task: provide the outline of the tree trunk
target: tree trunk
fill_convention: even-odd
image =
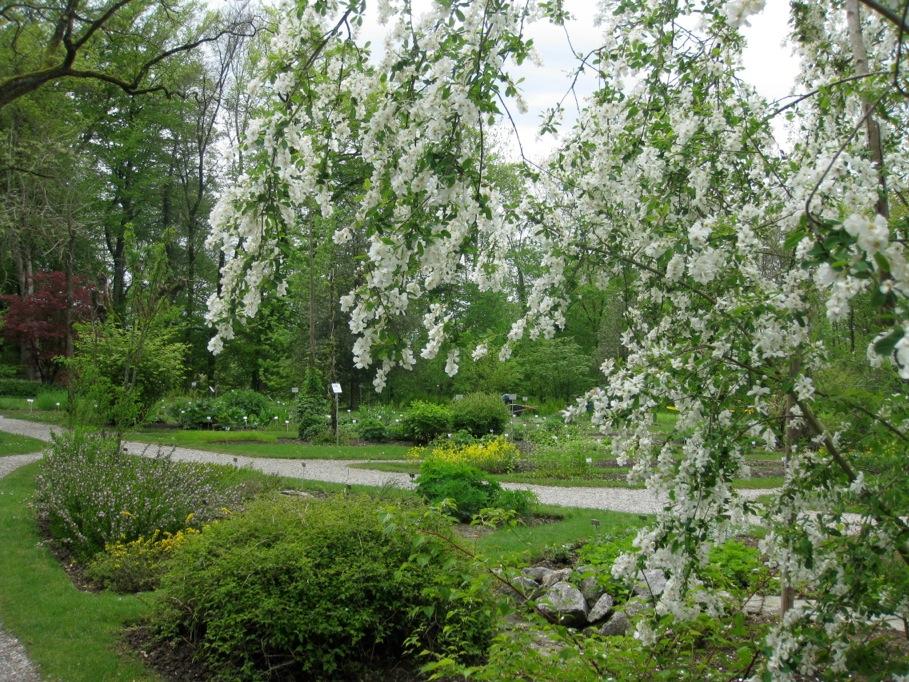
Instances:
[[[784,444],[785,449],[784,462],[784,469],[788,475],[793,446],[798,436],[798,430],[792,424],[792,417],[791,412],[795,405],[795,401],[791,395],[787,395],[785,404],[784,421]],[[780,577],[781,589],[781,597],[780,614],[781,620],[794,605],[795,592],[790,583],[787,572],[783,570]],[[796,357],[791,360],[789,370],[790,378],[797,376],[801,369],[801,359]],[[796,520],[794,516],[789,519],[789,523],[794,525]]]
[[[879,123],[873,114],[874,102],[863,96],[862,100],[863,112],[865,116],[866,139],[870,155],[877,168],[878,180],[880,186],[876,212],[884,218],[889,218],[889,209],[882,143]],[[862,33],[859,0],[846,0],[845,5],[849,38],[853,59],[854,71],[856,76],[864,77],[870,75],[868,59]]]

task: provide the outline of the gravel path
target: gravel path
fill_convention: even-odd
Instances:
[[[247,457],[183,448],[174,448],[173,459],[181,461],[215,463],[250,467],[268,473],[295,478],[370,486],[394,485],[406,488],[414,486],[408,474],[352,468],[348,465],[362,460],[290,459]],[[662,506],[657,498],[645,490],[624,488],[581,487],[575,488],[517,483],[504,483],[505,488],[530,490],[545,504],[644,514],[656,513]],[[60,428],[29,421],[0,417],[0,430],[49,441],[51,430]],[[150,455],[156,452],[156,446],[142,443],[129,442],[124,445],[131,454]],[[741,495],[751,498],[766,494],[769,490],[741,490]]]
[[[40,678],[34,665],[28,658],[23,646],[17,639],[0,628],[0,682],[37,682]],[[0,478],[19,467],[34,461],[41,457],[40,453],[0,457]]]

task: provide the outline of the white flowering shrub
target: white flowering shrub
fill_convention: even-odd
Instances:
[[[497,355],[504,360],[522,337],[551,337],[563,324],[577,270],[586,286],[603,287],[620,279],[627,295],[621,357],[603,363],[601,385],[580,398],[568,417],[592,404],[594,421],[610,434],[614,451],[636,479],[667,501],[664,510],[613,568],[616,577],[631,579],[643,568],[664,570],[669,580],[655,604],[656,619],[639,621],[635,635],[646,644],[662,635],[656,623],[721,613],[726,605],[698,577],[713,547],[755,522],[766,527],[761,549],[784,583],[812,600],[787,612],[768,640],[770,654],[750,668],[781,680],[823,669],[844,675],[850,638],[886,614],[909,615],[905,582],[888,579],[909,561],[909,529],[889,489],[856,469],[847,443],[819,417],[824,405],[844,397],[825,393],[814,381],[829,356],[818,330],[818,317],[841,322],[858,303],[874,310],[874,332],[866,359],[909,379],[909,274],[905,258],[906,207],[893,211],[888,203],[906,187],[906,101],[899,87],[900,16],[860,10],[856,1],[795,5],[792,43],[806,58],[801,83],[807,95],[780,107],[764,101],[739,77],[743,39],[739,30],[762,2],[633,0],[600,2],[602,43],[578,68],[596,70],[600,85],[546,167],[528,165],[526,194],[519,205],[507,205],[488,180],[487,132],[506,117],[505,96],[517,93],[508,69],[533,53],[523,29],[537,18],[565,19],[558,3],[440,1],[416,18],[405,1],[381,3],[390,28],[382,57],[374,64],[357,34],[362,2],[301,2],[288,6],[259,84],[264,107],[243,148],[252,169],[223,196],[212,218],[212,244],[226,254],[223,295],[210,301],[214,351],[232,334],[231,317],[254,315],[267,279],[281,293],[281,257],[311,225],[331,226],[339,244],[360,233],[369,242],[359,287],[341,299],[356,337],[354,363],[376,369],[375,387],[381,391],[389,370],[442,354],[451,375],[465,359],[486,356],[489,344],[462,350],[454,339],[452,293],[467,277],[485,289],[502,286],[504,235],[515,229],[531,231],[544,256],[527,298],[526,314],[514,322]],[[749,503],[731,485],[747,473],[745,454],[756,446],[786,454],[787,479],[770,504]],[[875,411],[855,403],[886,441],[908,442],[906,391],[898,391]],[[773,139],[772,121],[790,115],[793,144],[784,154]],[[342,197],[359,205],[352,224],[333,225],[333,202]],[[425,340],[399,335],[398,318],[421,313]],[[655,414],[671,406],[679,413],[669,434],[653,430]]]

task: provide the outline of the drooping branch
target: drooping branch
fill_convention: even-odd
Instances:
[[[105,28],[115,14],[133,0],[118,0],[96,19],[91,22],[79,36],[72,37],[72,24],[75,17],[74,9],[68,6],[63,12],[49,47],[53,49],[55,44],[63,43],[65,51],[59,62],[45,68],[11,76],[0,83],[0,109],[16,100],[37,90],[46,84],[66,78],[95,80],[113,85],[130,95],[140,95],[161,91],[167,96],[184,96],[180,92],[172,90],[163,84],[151,84],[147,82],[149,74],[154,67],[174,56],[194,50],[204,44],[217,41],[226,35],[249,38],[255,35],[256,29],[249,20],[234,22],[218,31],[158,52],[146,61],[132,74],[125,75],[87,68],[76,68],[75,64],[80,52],[96,32]]]

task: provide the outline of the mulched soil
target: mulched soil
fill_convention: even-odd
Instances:
[[[203,682],[214,679],[224,679],[195,659],[193,645],[185,641],[159,640],[149,626],[141,625],[129,628],[124,632],[123,648],[138,655],[146,665],[150,667],[168,682]],[[371,669],[353,677],[331,676],[332,682],[418,682],[425,679],[407,662],[378,662]],[[290,682],[304,679],[292,674],[283,676],[276,672],[270,679],[283,682]],[[321,678],[304,678],[315,681]]]

